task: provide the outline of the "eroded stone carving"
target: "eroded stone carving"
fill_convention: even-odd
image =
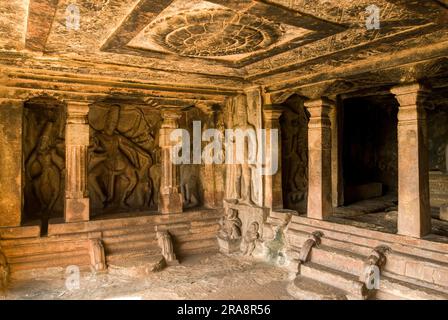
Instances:
[[[147,122],[142,111],[138,109],[124,110],[117,105],[109,106],[108,111],[100,113],[106,118],[102,126],[94,121],[90,123],[94,130],[91,134],[91,139],[89,169],[89,185],[95,208],[111,210],[135,208],[141,209],[150,207],[153,198],[154,187],[150,174],[153,163],[154,138],[151,133],[152,129]]]
[[[241,150],[237,150],[237,139],[234,137],[229,138],[228,143],[233,144],[233,151],[234,163],[227,166],[228,173],[227,176],[226,192],[227,198],[236,200],[240,203],[255,206],[254,195],[254,188],[253,184],[256,165],[253,161],[257,159],[257,153],[258,143],[257,145],[255,126],[248,121],[248,115],[245,107],[244,97],[239,97],[233,106],[234,110],[230,110],[231,114],[236,111],[236,118],[229,121],[228,125],[238,132],[248,133],[244,139],[243,150],[244,159],[243,163],[238,163],[237,158],[237,152],[241,152]]]
[[[168,264],[170,264],[177,263],[176,254],[175,256],[172,238],[169,232],[167,231],[157,231],[157,237],[159,246],[162,250],[162,254]]]
[[[242,222],[238,216],[238,211],[228,207],[225,211],[225,215],[220,219],[220,229],[217,237],[219,246],[221,252],[229,254],[234,252],[239,251],[240,247],[242,234],[241,230],[242,226]]]
[[[183,208],[190,208],[198,206],[200,202],[199,199],[199,175],[197,166],[191,165],[182,165],[180,169],[180,183],[181,191],[183,198]]]
[[[99,239],[90,239],[89,242],[89,252],[91,260],[91,264],[95,271],[105,271],[107,268],[105,253],[104,247],[102,241]]]
[[[278,265],[284,265],[288,263],[287,242],[285,231],[292,217],[293,211],[282,210],[281,212],[277,212],[273,211],[262,226],[263,234],[260,250],[256,249],[253,256],[259,256],[263,259]]]
[[[260,236],[259,231],[259,226],[258,222],[252,222],[249,226],[244,236],[241,248],[243,255],[247,256],[251,256],[256,247],[257,241],[259,241]]]
[[[175,52],[181,55],[205,57],[211,56],[226,56],[253,52],[267,47],[276,42],[282,36],[283,31],[280,25],[269,21],[260,19],[253,15],[241,13],[227,9],[214,8],[205,10],[193,10],[179,13],[173,16],[165,17],[154,21],[151,26],[155,33],[153,37],[158,44],[170,51]]]
[[[374,248],[371,253],[364,262],[363,271],[359,277],[359,281],[366,284],[374,282],[379,279],[374,279],[375,273],[375,267],[377,268],[376,270],[380,273],[387,261],[387,255],[392,251],[389,247],[382,245]],[[379,276],[379,274],[376,275]]]
[[[321,238],[323,235],[323,233],[319,231],[314,231],[310,236],[305,242],[302,246],[299,256],[299,264],[298,266],[299,270],[298,270],[300,273],[300,265],[309,261],[311,251],[314,246],[319,246],[321,242]]]
[[[308,154],[307,129],[308,117],[302,105],[294,110],[287,108],[281,121],[282,135],[282,148],[283,188],[285,191],[285,196],[284,201],[287,208],[299,210],[301,212],[305,212],[308,192]]]
[[[236,240],[241,238],[241,229],[242,223],[238,216],[238,211],[229,207],[226,211],[226,215],[220,220],[220,224],[221,228],[218,235],[221,239],[230,240]]]
[[[26,177],[25,188],[25,214],[29,217],[34,217],[38,216],[42,221],[43,225],[43,229],[45,229],[49,219],[54,216],[62,214],[63,208],[64,180],[65,171],[64,122],[62,118],[62,112],[54,106],[44,105],[34,105],[30,103],[29,108],[25,109],[24,155],[25,159],[25,173]]]

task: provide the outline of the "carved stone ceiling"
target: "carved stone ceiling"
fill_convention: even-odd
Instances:
[[[134,0],[12,0],[0,5],[0,49],[7,50],[17,47],[15,43],[24,40],[26,50],[52,57],[67,57],[81,61],[100,61],[104,63],[155,68],[162,70],[181,70],[213,75],[239,77],[256,82],[269,77],[276,81],[286,72],[305,73],[324,72],[326,68],[340,66],[380,55],[448,40],[447,0],[355,0]],[[367,7],[373,3],[380,8],[380,30],[367,30],[365,24]],[[67,7],[71,4],[76,4],[80,11],[80,30],[71,30],[66,27]]]

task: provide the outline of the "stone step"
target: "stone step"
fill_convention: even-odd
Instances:
[[[105,247],[106,256],[112,254],[117,251],[145,251],[154,247],[157,245],[153,242],[145,240],[137,240],[139,241],[119,242],[109,244],[105,243],[104,247]]]
[[[87,242],[81,242],[62,242],[44,243],[46,242],[38,243],[27,244],[12,246],[2,246],[2,251],[8,259],[16,257],[32,255],[42,255],[55,253],[69,251],[79,251],[86,250],[87,246]]]
[[[181,254],[191,254],[191,252],[196,252],[201,250],[205,248],[214,247],[218,250],[218,243],[216,237],[212,238],[192,241],[191,241],[180,243],[178,244],[176,253],[178,252]]]
[[[351,274],[357,277],[363,272],[364,265],[364,261],[365,257],[352,252],[324,245],[320,245],[315,247],[311,251],[311,262],[321,265],[347,273]]]
[[[79,267],[83,266],[87,266],[91,264],[90,255],[83,253],[72,253],[72,251],[69,255],[63,256],[59,254],[36,256],[40,258],[33,259],[29,261],[23,261],[10,263],[11,272],[13,273],[17,271],[36,269],[44,269],[54,267],[66,267],[71,265],[75,265]]]
[[[156,234],[154,233],[143,233],[137,232],[139,233],[131,233],[113,236],[103,237],[103,241],[105,245],[109,245],[117,243],[126,242],[143,241],[147,241],[148,243],[157,242]]]
[[[300,268],[300,275],[323,283],[337,288],[346,292],[349,299],[364,299],[367,295],[367,291],[365,285],[359,281],[358,282],[358,277],[352,275],[344,272],[326,267],[312,262],[304,263]]]
[[[7,260],[9,264],[30,263],[40,261],[59,259],[70,258],[68,257],[75,256],[84,255],[88,256],[88,250],[69,250],[71,251],[56,252],[43,254],[37,253],[36,254],[8,257]]]
[[[423,257],[398,252],[393,250],[388,256],[384,270],[390,272],[417,280],[423,281],[433,285],[448,286],[448,264]],[[358,262],[354,261],[361,269],[357,270],[362,270],[362,261],[372,252],[372,248],[367,247],[359,244],[362,238],[351,235],[330,231],[324,231],[325,233],[321,240],[321,246],[338,249],[354,253],[354,257],[359,258]],[[318,263],[336,268],[336,265],[330,265],[334,260],[325,261],[322,258]],[[346,269],[344,270],[355,275],[360,274],[353,271]],[[312,256],[314,251],[319,252],[318,246],[311,251]],[[343,241],[339,239],[349,239],[354,242]],[[431,251],[427,251],[427,254],[438,254]],[[295,233],[303,231],[294,230]],[[292,231],[288,229],[288,234]],[[342,265],[339,261],[338,265]],[[374,243],[377,245],[380,243]]]
[[[217,230],[215,231],[210,231],[199,233],[191,234],[193,233],[179,234],[173,234],[174,239],[176,243],[182,243],[194,241],[199,241],[204,240],[215,239],[217,235]]]
[[[161,254],[161,249],[158,247],[154,247],[150,248],[146,248],[143,250],[132,250],[126,249],[113,251],[111,254],[106,255],[106,259],[107,263],[119,262],[122,261],[137,257],[152,255],[157,255]]]
[[[300,300],[347,300],[347,296],[344,291],[334,287],[315,280],[310,278],[299,275],[287,286],[287,292],[292,296]]]
[[[133,216],[119,217],[113,217],[107,218],[103,217],[100,219],[87,222],[72,223],[68,224],[61,223],[55,224],[51,224],[49,228],[49,234],[65,234],[86,232],[110,230],[115,229],[123,229],[141,226],[159,226],[178,227],[182,225],[188,228],[190,227],[191,221],[214,220],[219,220],[222,214],[220,211],[209,209],[203,209],[193,212],[187,212],[176,214],[150,214],[143,216]]]
[[[380,288],[377,293],[376,298],[379,299],[384,299],[391,298],[395,297],[399,299],[414,300],[448,300],[448,294],[435,290],[427,288],[414,284],[389,277],[382,275],[380,279]]]
[[[124,236],[132,234],[143,233],[154,234],[156,233],[154,225],[146,225],[142,226],[130,227],[123,228],[107,229],[102,231],[102,234],[103,238],[120,236]]]
[[[144,276],[150,274],[150,273],[159,271],[165,267],[166,263],[164,257],[160,254],[153,255],[147,254],[133,257],[125,260],[116,261],[112,261],[108,266],[109,274],[120,275],[120,276],[139,277]]]
[[[190,255],[202,254],[207,253],[217,253],[219,252],[219,248],[216,241],[216,243],[210,245],[198,247],[196,248],[190,248],[186,250],[178,250],[180,251],[175,253],[179,256],[183,256],[187,254]]]
[[[385,242],[348,233],[340,232],[336,230],[320,229],[315,227],[302,224],[294,224],[290,229],[311,233],[317,230],[322,231],[324,235],[321,239],[323,245],[335,247],[361,255],[368,256],[374,248],[380,245],[385,245],[391,247],[392,251],[388,256],[388,263],[385,268],[395,268],[387,270],[399,274],[405,272],[405,268],[406,264],[411,264],[420,268],[425,268],[426,265],[433,269],[437,268],[444,276],[448,266],[446,254],[430,250],[423,250],[419,248],[401,245],[397,243]],[[448,280],[448,273],[446,277]]]

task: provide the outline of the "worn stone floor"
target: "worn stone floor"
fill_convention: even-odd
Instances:
[[[387,195],[380,197],[362,201],[343,207],[336,208],[333,216],[328,220],[338,223],[351,225],[366,229],[389,233],[397,233],[397,221],[398,217],[397,206],[397,201],[395,197]],[[448,243],[448,221],[443,221],[438,218],[438,208],[432,208],[433,212],[431,221],[432,225],[432,233],[424,238],[428,240]]]
[[[66,285],[67,277],[64,269],[60,268],[26,274],[29,279],[21,278],[12,280],[7,294],[6,299],[30,299],[34,300],[45,299],[130,299],[138,300],[142,299],[218,299],[222,300],[241,299],[255,299],[259,300],[276,299],[288,300],[293,299],[286,291],[289,276],[287,271],[267,264],[238,257],[228,257],[219,253],[189,257],[183,260],[180,265],[171,266],[161,271],[142,276],[134,277],[124,275],[104,274],[95,274],[85,271],[81,273],[79,289],[69,290]]]

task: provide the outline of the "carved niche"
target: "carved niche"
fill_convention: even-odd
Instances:
[[[184,112],[182,117],[179,121],[179,127],[188,131],[190,138],[190,163],[186,164],[181,164],[179,169],[180,179],[180,189],[183,199],[183,207],[186,209],[200,206],[203,204],[204,194],[204,186],[207,182],[203,178],[203,174],[201,174],[201,170],[204,166],[203,162],[199,163],[193,163],[193,138],[197,138],[202,139],[202,133],[206,128],[208,120],[206,115],[200,110],[196,108],[190,108]],[[193,121],[199,121],[201,125],[201,137],[196,137],[193,128]],[[201,155],[203,149],[201,147]]]
[[[97,105],[92,107],[89,113],[89,123],[91,127],[89,153],[89,192],[93,215],[97,214],[124,211],[131,209],[146,210],[157,208],[157,195],[160,182],[160,170],[159,153],[156,141],[156,135],[160,126],[161,119],[157,112],[145,110],[132,106],[106,105]]]
[[[280,120],[282,143],[282,171],[283,195],[285,207],[291,209],[297,210],[300,212],[305,212],[306,208],[308,188],[308,133],[307,129],[309,117],[302,103],[295,98],[292,98],[286,102],[287,107],[284,112]]]
[[[64,105],[50,98],[36,98],[27,102],[24,109],[23,148],[25,180],[24,195],[24,213],[25,219],[30,220],[38,219],[42,221],[44,231],[50,218],[63,215],[63,207],[65,171],[65,116]]]

